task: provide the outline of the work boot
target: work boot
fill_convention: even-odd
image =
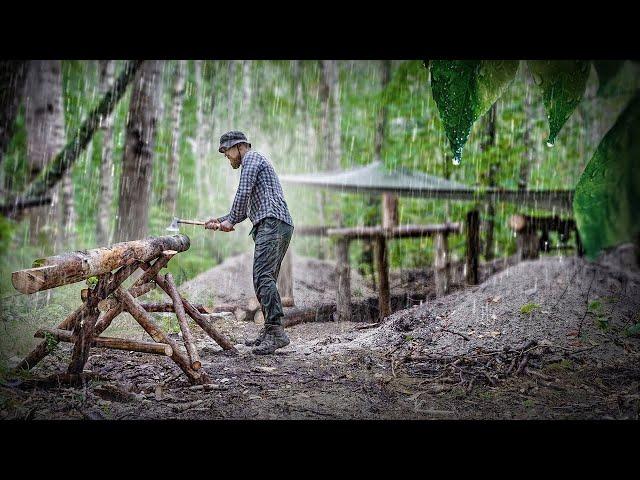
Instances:
[[[265,325],[265,335],[260,344],[252,349],[252,353],[261,355],[274,353],[276,349],[287,346],[290,342],[288,335],[286,334],[282,325]]]
[[[245,343],[246,346],[258,346],[264,339],[266,332],[266,327],[262,327],[258,334],[257,338],[250,340],[246,340]]]

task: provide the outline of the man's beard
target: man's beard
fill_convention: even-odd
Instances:
[[[230,159],[230,162],[233,169],[237,169],[240,167],[241,163],[241,159],[239,158],[237,161],[232,159]]]

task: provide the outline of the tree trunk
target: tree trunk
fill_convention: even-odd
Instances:
[[[381,80],[382,104],[379,110],[376,124],[374,157],[374,161],[378,162],[382,162],[382,158],[381,154],[385,137],[388,112],[387,103],[387,97],[384,92],[389,83],[391,75],[391,60],[385,60],[381,62]]]
[[[251,62],[245,59],[242,63],[243,70],[242,71],[242,106],[241,104],[242,119],[243,123],[247,124],[248,128],[253,128],[253,125],[248,124],[251,122],[252,117],[250,114],[251,90]]]
[[[172,133],[171,138],[171,150],[169,160],[169,169],[165,201],[165,205],[170,211],[172,215],[175,215],[176,209],[177,187],[180,174],[179,170],[180,162],[179,150],[180,130],[180,124],[183,101],[184,101],[186,61],[180,59],[177,63],[172,92],[171,129]],[[201,154],[199,150],[196,154],[196,161],[199,162]],[[199,88],[197,93],[199,101],[202,96]],[[201,119],[197,124],[197,128],[200,129]],[[200,110],[200,102],[197,109]],[[200,168],[197,175],[199,177]]]
[[[467,213],[466,226],[466,280],[469,285],[476,285],[478,282],[478,259],[480,247],[479,244],[479,226],[480,220],[478,210],[472,210]]]
[[[204,137],[206,133],[206,122],[208,115],[203,115],[204,93],[204,82],[202,65],[202,61],[196,60],[194,63],[194,71],[195,93],[197,99],[196,112],[195,138],[191,145],[194,153],[196,169],[196,193],[199,198],[204,198],[204,192],[207,191],[206,186],[207,178],[206,174],[207,170],[203,168],[203,157],[205,154],[204,141]],[[203,202],[198,202],[198,214],[201,215],[204,209]]]
[[[235,116],[234,113],[234,105],[236,82],[236,68],[238,62],[233,60],[229,62],[229,66],[227,90],[227,117],[228,125],[229,129],[234,129]]]
[[[59,60],[30,61],[26,82],[25,121],[27,133],[27,158],[29,166],[29,182],[37,177],[63,147],[65,141],[62,78],[62,66]],[[41,235],[54,240],[59,238],[61,226],[59,222],[60,196],[58,186],[54,192],[52,205],[33,208],[29,213],[31,239],[34,244],[41,240]]]
[[[293,255],[292,248],[290,245],[283,259],[277,282],[277,289],[282,298],[287,297],[293,299]]]
[[[531,90],[527,87],[524,102],[524,124],[523,143],[525,153],[520,165],[518,187],[521,190],[526,190],[529,178],[530,169],[533,162],[534,148],[534,142],[532,141],[530,132],[532,125],[533,112],[532,109]]]
[[[495,206],[494,202],[489,200],[487,210],[487,228],[485,249],[484,256],[487,261],[494,259],[494,239],[495,217]],[[491,108],[487,117],[485,139],[481,147],[483,152],[487,152],[495,145],[496,141],[497,104],[497,101]],[[498,164],[492,161],[489,166],[488,179],[488,187],[496,187],[496,176],[498,169]]]
[[[19,196],[5,203],[0,209],[6,209],[7,205],[15,203],[26,205],[30,205],[30,200],[45,197],[71,167],[81,153],[85,149],[99,125],[100,119],[110,114],[117,103],[124,93],[129,83],[140,67],[142,61],[133,61],[126,64],[123,72],[112,89],[103,98],[98,106],[92,111],[73,136],[49,164]],[[19,216],[23,209],[11,209],[12,216]]]
[[[102,138],[102,145],[100,175],[100,188],[97,219],[96,226],[96,238],[98,245],[109,245],[111,241],[110,221],[111,223],[111,206],[113,198],[113,181],[114,175],[113,152],[114,147],[113,124],[113,115],[109,114],[103,120],[100,126],[103,133]],[[100,91],[103,96],[112,88],[114,83],[115,61],[111,60],[100,60]]]
[[[147,237],[152,176],[152,165],[154,153],[156,125],[160,99],[158,89],[162,65],[162,61],[146,61],[136,75],[136,81],[131,97],[126,135],[126,142],[123,160],[122,174],[120,183],[119,204],[115,236],[117,242]]]
[[[435,235],[434,246],[434,269],[435,289],[436,297],[440,297],[446,294],[450,282],[449,277],[450,263],[448,249],[448,235],[441,233]]]
[[[15,121],[23,95],[28,68],[28,62],[23,60],[15,61],[8,61],[2,60],[0,63],[0,166],[3,160],[6,149],[13,135]],[[3,185],[0,185],[0,194],[3,187]]]

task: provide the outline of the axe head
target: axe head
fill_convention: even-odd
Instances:
[[[177,217],[173,217],[173,219],[171,223],[167,228],[166,230],[174,232],[178,232],[179,230],[178,223],[179,219]]]

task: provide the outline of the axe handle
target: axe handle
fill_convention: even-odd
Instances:
[[[199,225],[205,225],[205,222],[188,220],[178,220],[177,223],[181,223]]]

